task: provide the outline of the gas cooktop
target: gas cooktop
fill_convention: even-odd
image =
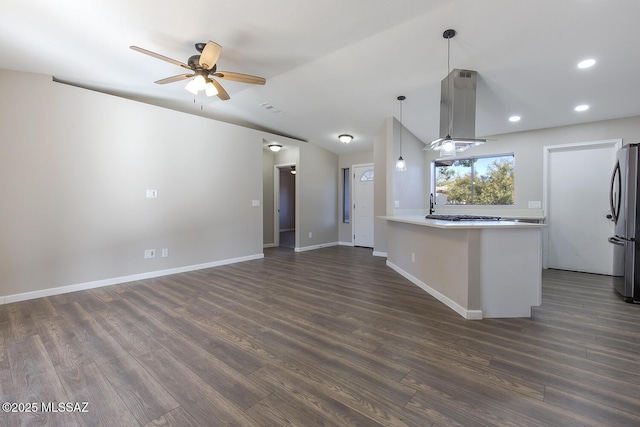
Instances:
[[[470,215],[447,215],[429,214],[431,215],[426,215],[425,219],[432,219],[450,221],[499,221],[503,218],[495,216]]]

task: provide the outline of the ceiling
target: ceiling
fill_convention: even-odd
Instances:
[[[372,149],[373,138],[387,117],[400,115],[399,95],[404,95],[403,124],[425,143],[439,136],[440,81],[447,75],[447,42],[441,34],[450,27],[458,32],[451,42],[451,67],[478,71],[476,133],[479,137],[504,133],[640,115],[640,57],[638,53],[640,1],[632,0],[346,0],[301,1],[297,0],[193,0],[188,2],[111,0],[9,0],[3,2],[0,18],[0,68],[51,75],[59,81],[301,139],[340,154]],[[220,80],[232,99],[195,97],[184,89],[184,82],[158,85],[153,81],[182,73],[184,69],[128,49],[133,44],[183,62],[195,53],[194,43],[212,40],[223,46],[217,69],[266,77],[265,87]],[[598,60],[594,68],[579,70],[576,64],[586,57]],[[336,139],[342,133],[353,134],[354,140],[346,146]],[[584,103],[591,105],[588,111],[575,113],[574,106]],[[507,121],[515,113],[523,118],[518,124]]]

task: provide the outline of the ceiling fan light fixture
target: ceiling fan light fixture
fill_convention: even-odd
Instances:
[[[272,152],[277,152],[281,150],[282,149],[282,145],[273,143],[275,144],[269,144],[268,147]]]
[[[208,81],[205,86],[205,92],[208,97],[214,96],[218,94],[218,91],[211,81]]]
[[[202,90],[205,89],[206,83],[207,83],[205,77],[201,74],[197,74],[193,79],[196,86],[198,90]]]
[[[197,87],[197,82],[196,84],[195,79],[192,79],[186,84],[185,89],[194,95],[198,95],[197,94],[199,90]]]
[[[338,136],[338,138],[342,143],[346,144],[350,143],[353,139],[353,136],[348,134],[342,134]]]

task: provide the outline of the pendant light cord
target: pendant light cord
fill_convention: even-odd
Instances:
[[[448,47],[447,60],[447,105],[447,120],[448,132],[447,134],[450,138],[451,131],[450,108],[451,101],[450,84],[450,38],[447,38]]]
[[[450,140],[451,136],[451,121],[450,108],[451,104],[450,81],[450,43],[451,39],[456,35],[456,31],[452,29],[444,30],[443,37],[447,39],[447,76],[446,74],[447,82],[447,124],[448,132],[447,136]]]
[[[400,120],[401,124],[400,133],[400,156],[402,156],[402,146],[403,122],[403,114],[402,99],[400,99]]]

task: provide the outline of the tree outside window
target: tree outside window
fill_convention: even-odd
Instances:
[[[434,160],[434,178],[436,194],[444,194],[447,198],[447,204],[454,205],[514,205],[514,154],[507,155]]]

